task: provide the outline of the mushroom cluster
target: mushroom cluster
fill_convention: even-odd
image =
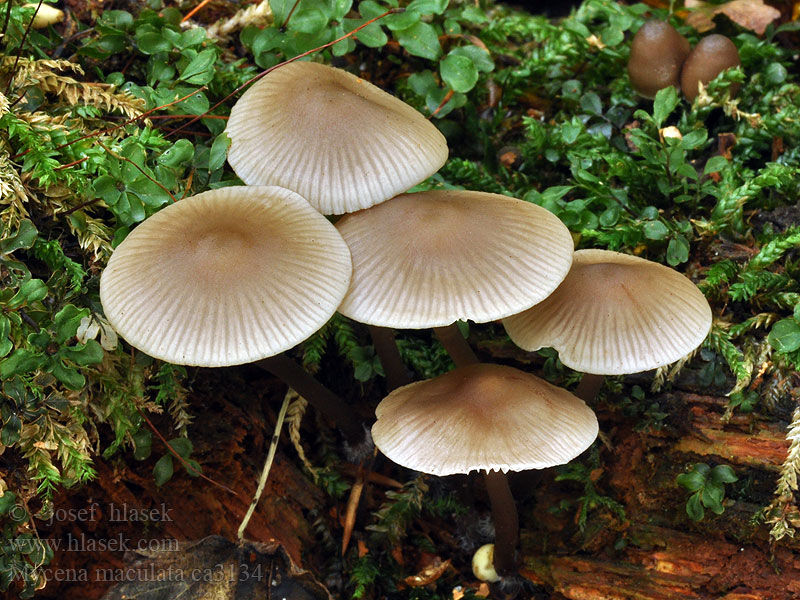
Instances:
[[[682,92],[688,101],[692,102],[698,94],[701,85],[706,85],[725,70],[741,65],[741,61],[736,47],[730,39],[720,34],[709,35],[699,42],[695,48],[691,49],[688,40],[667,22],[655,19],[646,22],[634,35],[628,65],[628,72],[632,87],[640,95],[652,99],[659,90],[671,86]],[[731,94],[735,96],[739,86],[735,85],[731,87]]]
[[[129,343],[155,357],[178,364],[215,367],[254,362],[282,378],[341,427],[352,444],[363,436],[363,427],[346,405],[281,353],[308,338],[334,314],[348,288],[353,268],[349,251],[340,234],[321,213],[336,214],[372,206],[424,180],[445,162],[449,150],[441,133],[414,109],[368,82],[338,69],[311,63],[291,63],[271,72],[248,90],[234,106],[226,130],[231,139],[228,161],[247,185],[201,193],[170,206],[141,223],[117,248],[101,278],[101,301],[110,322]]]
[[[435,328],[458,368],[433,380],[409,383],[401,364],[395,364],[392,391],[378,406],[372,434],[378,448],[400,465],[438,475],[483,470],[496,529],[495,565],[501,577],[516,572],[517,515],[505,473],[510,470],[539,469],[566,463],[584,451],[598,435],[597,419],[585,401],[520,370],[481,363],[455,325],[458,320],[485,322],[503,319],[513,339],[527,349],[551,344],[561,352],[563,363],[593,374],[633,372],[677,360],[701,343],[710,325],[710,308],[690,280],[667,268],[638,258],[596,250],[574,251],[572,236],[562,222],[540,206],[505,196],[471,191],[404,192],[439,169],[449,154],[443,135],[415,110],[376,87],[344,71],[312,63],[292,63],[275,70],[251,87],[233,107],[226,131],[231,139],[228,161],[247,186],[219,189],[182,200],[147,219],[117,248],[101,278],[101,298],[108,320],[131,344],[156,357],[183,365],[224,366],[254,361],[277,374],[337,423],[351,442],[362,431],[348,407],[281,354],[314,333],[336,310],[377,330]],[[380,360],[400,362],[390,336]],[[661,350],[643,332],[660,332],[665,339]],[[322,214],[345,214],[334,226]]]

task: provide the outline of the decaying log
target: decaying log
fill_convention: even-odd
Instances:
[[[573,519],[559,523],[552,520],[545,525],[550,533],[543,548],[543,535],[529,529],[523,534],[524,577],[571,600],[788,600],[800,597],[800,544],[788,538],[771,546],[766,525],[756,522],[756,513],[771,501],[778,470],[786,457],[789,444],[785,437],[785,425],[751,415],[733,415],[727,423],[721,419],[728,399],[673,391],[663,403],[680,407],[685,412],[662,429],[636,431],[615,412],[601,414],[601,428],[608,433],[611,446],[603,451],[603,470],[594,477],[605,493],[624,504],[627,520],[607,514],[591,517],[583,534],[573,533],[568,542],[554,541],[553,531],[568,533],[575,530]],[[736,498],[726,497],[724,514],[718,516],[708,511],[702,522],[691,522],[684,510],[688,492],[676,484],[675,477],[693,463],[730,464],[748,487]],[[555,502],[540,494],[539,507]]]
[[[672,451],[691,453],[702,456],[711,455],[735,464],[771,470],[777,470],[786,458],[788,446],[785,427],[775,423],[754,420],[750,415],[733,416],[727,424],[721,421],[719,412],[714,411],[723,408],[728,399],[685,393],[681,393],[677,396],[690,407],[691,421],[695,434],[680,438]]]
[[[286,389],[278,382],[270,382],[249,400],[240,392],[231,392],[238,400],[228,399],[225,392],[212,395],[194,393],[190,401],[197,415],[189,430],[195,447],[192,457],[201,463],[205,475],[237,492],[233,495],[199,478],[189,477],[184,469],[175,462],[175,473],[170,481],[161,487],[155,487],[152,470],[155,461],[165,451],[154,439],[152,457],[143,463],[132,461],[129,451],[119,458],[95,461],[98,478],[74,494],[64,494],[55,501],[62,514],[85,515],[91,518],[56,518],[50,526],[39,523],[39,535],[61,544],[47,571],[53,575],[45,588],[36,597],[63,600],[90,600],[101,597],[113,582],[97,575],[123,569],[125,551],[172,549],[175,541],[193,541],[217,534],[235,540],[237,529],[252,499],[274,425],[273,408]],[[282,442],[271,470],[266,490],[245,534],[248,539],[266,543],[274,541],[284,548],[295,563],[303,564],[304,552],[314,544],[314,533],[307,517],[309,510],[323,511],[323,494],[295,464],[288,442]],[[153,419],[157,427],[170,439],[170,421],[165,419]],[[196,388],[226,390],[225,386],[198,380]],[[204,371],[203,377],[215,379],[224,376]],[[153,510],[155,519],[136,518]],[[70,539],[79,541],[71,550],[67,546]],[[104,551],[102,543],[115,542]],[[85,574],[88,583],[77,580]]]
[[[631,523],[625,534],[632,544],[614,556],[532,556],[527,559],[523,575],[533,582],[551,587],[570,600],[676,600],[680,599],[703,600],[709,599],[740,600],[787,600],[800,597],[800,557],[786,548],[777,548],[773,555],[769,549],[750,544],[744,546],[727,541],[721,536],[710,537],[706,534],[690,533],[639,523]]]

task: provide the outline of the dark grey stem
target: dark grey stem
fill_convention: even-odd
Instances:
[[[588,403],[593,401],[602,387],[604,382],[604,376],[585,373],[583,376],[574,393],[578,397]]]
[[[508,478],[506,474],[499,471],[485,471],[485,482],[490,500],[492,517],[495,529],[494,568],[501,577],[515,574],[518,569],[516,557],[519,529],[518,512],[508,482]]]
[[[344,434],[349,443],[356,444],[363,441],[364,431],[361,423],[350,406],[345,403],[341,398],[319,382],[292,359],[284,354],[274,356],[257,361],[253,364],[268,371],[282,380],[324,415],[335,422],[337,426]]]
[[[394,330],[390,328],[368,325],[369,331],[377,354],[378,354],[386,376],[388,391],[391,391],[397,388],[408,384],[412,382],[412,378],[410,373],[406,368],[401,357],[396,343]]]
[[[479,360],[466,340],[461,333],[456,323],[447,326],[434,328],[435,333],[457,367],[466,366],[479,363]]]

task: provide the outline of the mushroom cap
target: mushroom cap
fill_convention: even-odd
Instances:
[[[569,462],[589,447],[598,434],[598,424],[595,414],[580,398],[535,376],[511,367],[492,364],[477,364],[459,368],[427,381],[415,382],[396,389],[377,406],[372,433],[375,444],[388,458],[405,467],[439,476],[468,472],[481,469],[507,471],[545,468]]]
[[[691,102],[698,94],[698,83],[706,85],[726,69],[742,65],[738,50],[732,41],[724,35],[713,34],[704,38],[698,43],[685,60],[681,74],[681,85],[685,98]],[[731,88],[731,94],[735,96],[740,86],[735,83]]]
[[[472,567],[473,573],[477,579],[488,582],[493,583],[497,582],[501,579],[494,567],[494,543],[490,543],[480,546],[474,554],[472,560]]]
[[[570,274],[554,293],[538,305],[502,321],[514,344],[530,351],[549,346],[558,350],[560,360],[566,365],[581,372],[602,375],[615,375],[641,372],[671,363],[683,357],[701,344],[711,328],[712,314],[707,300],[696,286],[685,276],[663,265],[637,257],[610,251],[593,249],[576,251]]]
[[[296,345],[318,330],[332,316],[347,289],[351,272],[350,252],[333,226],[296,193],[277,187],[250,187],[238,186],[205,192],[170,205],[136,227],[113,253],[100,281],[100,297],[107,319],[130,344],[155,357],[178,364],[202,366],[225,366],[245,363],[271,356]]]
[[[681,68],[690,52],[690,43],[672,26],[663,20],[650,20],[643,24],[633,38],[628,65],[628,72],[633,89],[639,94],[647,98],[653,98],[660,89],[670,86],[680,89]]]
[[[542,300],[554,290],[569,270],[573,252],[573,242],[569,231],[558,218],[542,207],[506,196],[472,191],[432,191],[398,196],[390,201],[341,218],[336,225],[351,250],[354,268],[351,286],[339,310],[344,315],[366,324],[399,328],[424,328],[448,325],[460,319],[487,322],[519,312]]]
[[[239,177],[248,185],[279,185],[298,192],[323,214],[340,214],[370,207],[409,189],[434,173],[445,163],[448,155],[446,140],[437,128],[412,107],[370,83],[340,69],[309,62],[294,62],[274,70],[246,91],[232,109],[226,129],[231,141],[227,160]]]

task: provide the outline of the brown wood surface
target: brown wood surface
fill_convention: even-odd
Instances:
[[[765,416],[736,414],[722,422],[728,398],[676,390],[653,396],[669,414],[662,428],[637,430],[638,419],[625,416],[612,402],[598,402],[599,420],[607,442],[600,450],[600,466],[590,474],[598,493],[622,503],[626,514],[625,520],[600,507],[590,507],[585,532],[577,528],[577,499],[581,494],[581,483],[556,481],[554,471],[515,473],[511,485],[521,508],[523,576],[534,584],[536,598],[583,600],[788,600],[800,597],[800,541],[787,538],[775,546],[770,543],[767,525],[753,521],[757,512],[771,502],[779,468],[787,453],[784,422]],[[89,486],[57,499],[58,507],[80,509],[96,503],[105,509],[94,522],[60,522],[39,531],[41,537],[90,536],[100,540],[120,536],[134,545],[138,540],[199,539],[213,533],[232,538],[253,494],[284,387],[267,377],[245,384],[230,380],[228,375],[203,374],[190,400],[197,417],[190,429],[196,457],[209,477],[238,491],[235,497],[202,480],[188,477],[179,466],[173,479],[159,489],[152,482],[152,464],[163,451],[154,440],[154,456],[140,464],[128,454],[97,462],[98,479]],[[264,496],[246,536],[259,541],[278,539],[297,563],[310,569],[325,562],[308,518],[309,511],[326,519],[334,536],[341,534],[342,503],[335,504],[310,482],[290,444],[282,440]],[[724,515],[707,514],[701,523],[691,521],[684,510],[688,492],[675,483],[675,477],[697,462],[731,465],[746,488],[730,485]],[[469,555],[458,548],[459,526],[456,522],[427,523],[424,518],[412,526],[433,536],[441,560],[452,560],[454,581],[477,587],[469,568]],[[96,569],[122,567],[124,552],[57,552],[53,567]],[[69,600],[99,598],[109,585],[51,581],[39,597]],[[169,509],[173,522],[109,522],[109,507],[158,508],[163,503]],[[363,550],[371,514],[384,500],[385,486],[371,482],[353,534]],[[378,477],[401,478],[401,472],[384,460]],[[306,417],[304,438],[311,444],[315,420]],[[477,477],[472,482],[479,508],[484,501]],[[156,424],[168,438],[168,418],[159,417]],[[414,548],[396,548],[397,556],[414,556]]]

